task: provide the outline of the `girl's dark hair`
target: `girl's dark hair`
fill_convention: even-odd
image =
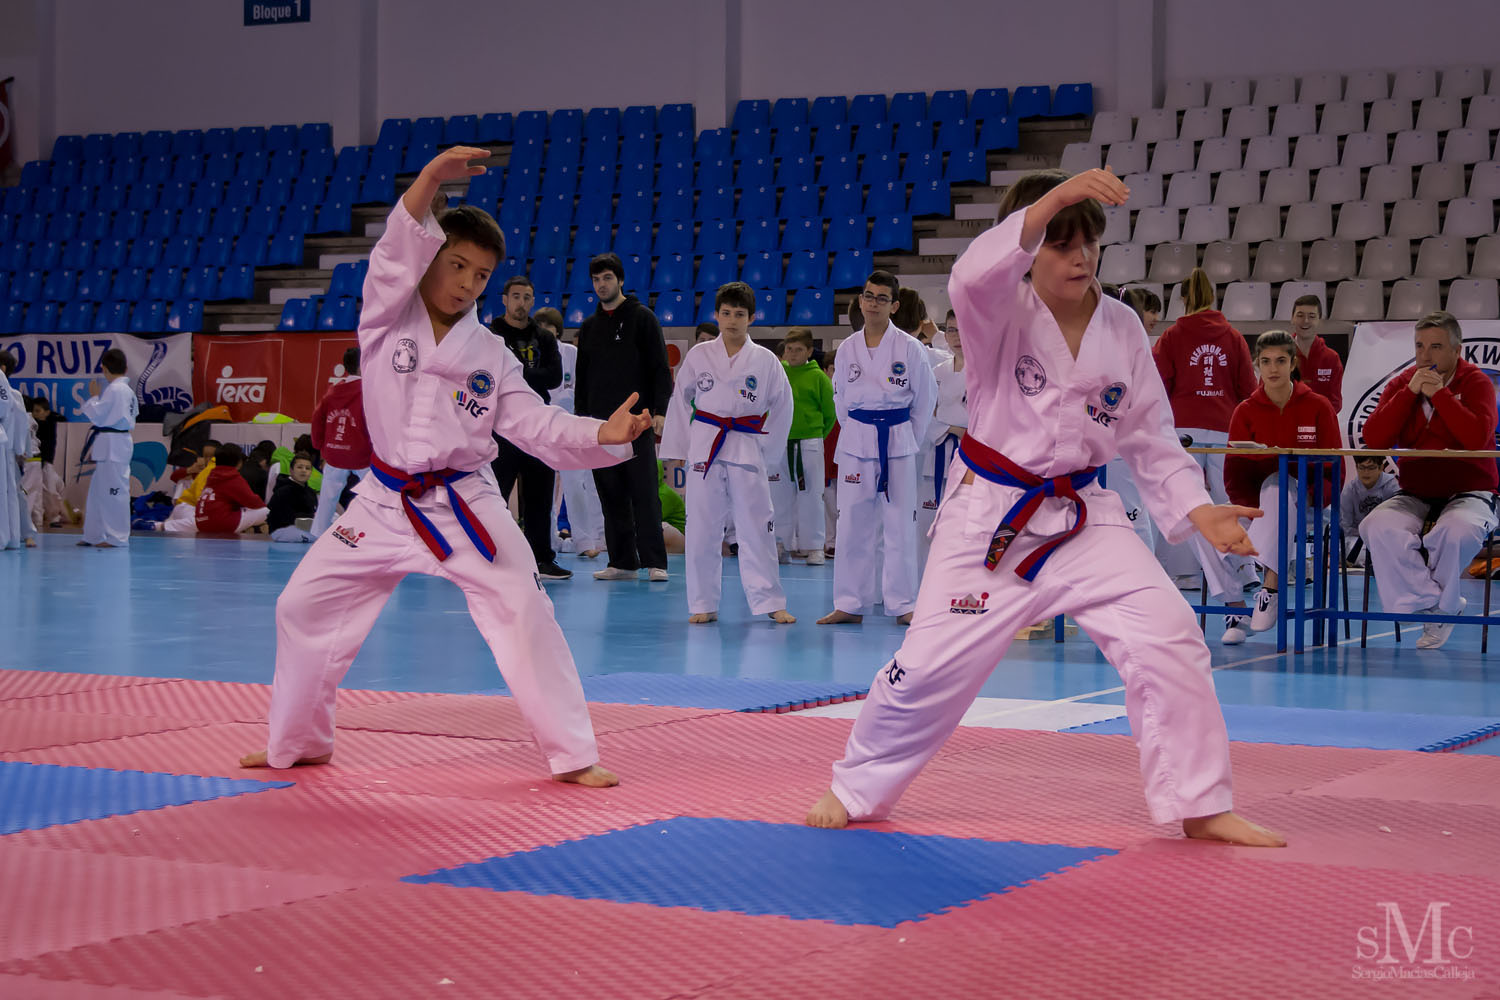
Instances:
[[[1103,233],[1106,222],[1102,206],[1097,200],[1090,198],[1058,211],[1048,224],[1044,240],[1049,243],[1070,241],[1081,231],[1086,242],[1096,242]],[[1019,178],[1006,190],[999,207],[999,217],[1002,221],[1017,210],[1030,206],[1051,190],[1069,179],[1070,175],[1058,168],[1027,173]]]
[[[1279,330],[1268,330],[1260,334],[1256,339],[1253,351],[1253,360],[1258,360],[1259,356],[1267,349],[1280,348],[1287,351],[1291,359],[1293,373],[1298,370],[1298,354],[1294,338],[1287,331]]]

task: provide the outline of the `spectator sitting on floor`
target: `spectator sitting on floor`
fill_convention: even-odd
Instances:
[[[238,470],[243,461],[243,453],[239,446],[231,443],[218,449],[215,464],[198,499],[195,517],[197,533],[236,533],[243,532],[265,523],[270,510],[260,496],[252,492]]]
[[[1477,457],[1411,457],[1398,460],[1399,493],[1379,505],[1360,525],[1360,536],[1368,548],[1383,607],[1389,612],[1461,615],[1468,602],[1459,594],[1463,569],[1495,525],[1496,462],[1492,456]],[[1440,310],[1418,320],[1415,332],[1415,365],[1390,380],[1364,427],[1365,444],[1373,448],[1493,451],[1497,420],[1495,388],[1484,371],[1462,357],[1462,330],[1453,314]],[[1416,643],[1418,649],[1439,649],[1451,634],[1453,624],[1430,623]]]
[[[211,439],[204,442],[200,455],[194,456],[186,449],[172,457],[176,468],[170,477],[173,482],[178,484],[171,513],[156,529],[169,533],[196,534],[196,512],[197,502],[210,474],[216,466],[216,456],[221,444]]]
[[[1341,529],[1348,544],[1347,563],[1351,568],[1363,565],[1365,561],[1364,547],[1358,533],[1360,525],[1371,512],[1399,491],[1396,477],[1386,470],[1384,455],[1362,454],[1355,458],[1356,477],[1348,481],[1342,492],[1340,504]]]
[[[298,521],[315,517],[320,495],[307,484],[313,469],[312,457],[306,453],[299,452],[293,458],[290,472],[279,476],[268,506],[267,524],[273,542],[292,543],[311,543],[316,537],[307,529],[298,525]]]
[[[269,440],[262,440],[246,454],[245,460],[241,467],[241,475],[257,495],[266,497],[270,484],[268,480],[271,457],[275,450],[275,443]]]

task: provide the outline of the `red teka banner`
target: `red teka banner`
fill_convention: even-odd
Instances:
[[[193,340],[193,399],[227,406],[235,422],[248,422],[261,412],[281,413],[300,422],[309,422],[317,403],[330,385],[344,378],[342,361],[345,350],[358,343],[353,332],[319,333],[306,332],[245,335],[195,334]]]

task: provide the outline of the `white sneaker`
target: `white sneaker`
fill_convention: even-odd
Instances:
[[[821,549],[811,550],[806,554],[806,565],[825,565],[825,552]]]
[[[1437,649],[1444,645],[1455,627],[1455,623],[1434,623],[1424,626],[1423,633],[1416,643],[1416,648],[1426,650]],[[1459,602],[1459,606],[1455,614],[1462,615],[1466,609],[1467,601],[1461,597]],[[1427,613],[1438,613],[1441,609],[1435,607],[1427,609]]]
[[[604,581],[633,580],[638,579],[638,570],[629,570],[616,567],[609,566],[593,574],[594,579]]]
[[[1221,640],[1224,645],[1236,645],[1244,643],[1248,637],[1245,627],[1245,618],[1240,616],[1226,616],[1225,623],[1226,627]]]
[[[651,568],[649,571],[649,582],[667,582],[669,578],[668,570],[661,568]]]
[[[1250,629],[1258,632],[1270,630],[1275,627],[1278,619],[1279,609],[1279,593],[1262,588],[1255,595],[1254,609],[1250,619]]]

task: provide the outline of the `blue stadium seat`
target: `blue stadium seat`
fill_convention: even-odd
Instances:
[[[257,126],[245,126],[235,129],[232,146],[233,151],[241,154],[264,151],[266,147],[266,128]],[[118,156],[119,141],[121,137],[116,136],[116,147]]]
[[[203,322],[203,302],[199,300],[182,299],[173,302],[166,315],[165,328],[166,332],[197,332],[202,330]]]
[[[395,201],[395,191],[394,184],[396,172],[393,170],[372,168],[360,185],[356,202],[360,204],[387,204]]]
[[[1013,95],[1009,115],[1017,121],[1049,116],[1051,109],[1051,91],[1049,86],[1030,86],[1017,88]]]
[[[314,329],[316,325],[318,298],[297,298],[285,300],[277,328],[286,331],[305,331]]]
[[[236,155],[231,152],[221,152],[208,155],[203,162],[203,179],[228,182],[233,179],[237,163]]]
[[[75,291],[76,299],[92,302],[100,302],[108,299],[113,279],[112,271],[102,268],[90,268],[80,272]]]
[[[45,301],[58,302],[67,302],[74,298],[78,276],[76,272],[70,270],[60,269],[48,272],[43,283],[41,294],[41,299]]]
[[[257,203],[259,195],[259,184],[253,179],[237,179],[230,182],[225,190],[223,205],[227,207],[236,208],[246,208]]]
[[[668,131],[664,130],[659,137],[656,153],[656,162],[663,163],[679,159],[692,160],[695,140],[692,132],[687,130]]]
[[[953,152],[949,156],[944,178],[951,183],[987,183],[989,179],[989,172],[984,152],[978,148]]]
[[[907,183],[916,184],[926,183],[943,177],[943,154],[935,150],[908,156],[900,178]]]
[[[829,186],[824,199],[823,214],[831,218],[843,217],[864,213],[864,194],[863,185],[856,181],[849,181],[843,183]]]
[[[825,158],[848,153],[852,150],[853,128],[846,122],[819,127],[813,141],[812,152],[816,155]]]
[[[774,104],[770,112],[769,125],[774,129],[781,130],[793,127],[808,125],[809,102],[807,98],[780,98]]]
[[[580,222],[572,244],[572,254],[581,257],[590,257],[610,250],[612,243],[611,226],[607,220],[586,225]]]
[[[267,242],[263,236],[249,235],[242,235],[235,238],[229,260],[231,264],[262,266],[267,263]]]
[[[822,288],[828,284],[829,256],[825,251],[795,251],[790,254],[785,274],[784,287],[791,288]]]
[[[618,108],[597,107],[589,110],[586,114],[583,135],[589,145],[618,138],[620,131],[621,114]]]
[[[554,142],[570,139],[580,143],[583,137],[584,111],[580,108],[558,109],[552,113],[547,130],[547,137]]]
[[[263,142],[263,148],[269,153],[274,154],[280,152],[297,152],[299,127],[291,124],[283,124],[268,127],[265,131]]]
[[[44,240],[33,244],[27,258],[29,267],[49,271],[60,266],[62,250],[62,244],[56,241]]]
[[[780,288],[762,289],[757,292],[757,309],[753,318],[756,324],[772,326],[785,325],[787,308],[787,290]]]
[[[223,300],[251,300],[254,295],[254,267],[250,265],[231,264],[224,267],[217,281],[217,295],[212,297]],[[183,292],[185,296],[193,294],[185,281]]]
[[[739,250],[743,253],[773,252],[779,254],[780,248],[780,239],[779,222],[772,217],[746,219],[740,234]]]
[[[243,231],[248,210],[246,206],[238,206],[224,205],[214,211],[210,234],[234,236]]]
[[[326,147],[302,152],[302,167],[298,178],[316,178],[324,181],[333,173],[336,161],[335,155],[331,149]]]
[[[736,185],[742,188],[774,184],[774,162],[769,155],[763,155],[742,160],[739,164],[735,181]]]
[[[67,162],[75,162],[83,160],[83,135],[61,135],[55,139],[51,157],[52,161]]]
[[[534,303],[534,309],[547,308],[557,309],[560,313],[564,311],[565,301],[561,293],[549,292],[537,296]],[[594,301],[591,292],[587,298]]]
[[[412,123],[410,118],[388,118],[383,121],[380,127],[375,145],[396,150],[403,150],[409,141]]]
[[[1010,115],[1010,100],[1007,88],[987,88],[974,91],[967,116],[982,121]]]
[[[146,281],[149,275],[149,269],[145,267],[133,266],[120,269],[116,271],[109,296],[111,300],[132,301],[144,298]]]
[[[87,160],[107,160],[111,159],[112,135],[107,133],[93,133],[85,136],[83,142],[83,158]]]
[[[935,144],[935,148],[942,151],[954,151],[976,147],[976,127],[973,119],[963,118],[955,118],[944,121],[939,125]]]
[[[91,301],[77,300],[64,304],[58,314],[56,327],[58,332],[69,333],[87,333],[93,331],[95,305]]]
[[[351,202],[343,199],[331,197],[318,208],[314,229],[309,232],[324,233],[347,233],[351,227]]]
[[[885,152],[866,155],[861,163],[859,180],[866,185],[873,185],[898,179],[900,170],[900,155],[893,152]]]
[[[602,225],[607,226],[612,220],[614,209],[612,192],[607,191],[586,191],[581,195],[574,214],[575,225],[581,228]]]
[[[696,209],[696,217],[700,220],[727,220],[735,217],[735,194],[733,186],[721,185],[700,192]]]
[[[848,98],[841,96],[817,97],[812,103],[808,121],[811,126],[821,131],[824,127],[848,123],[849,103]]]
[[[659,255],[652,279],[652,289],[658,291],[691,289],[693,285],[693,259],[691,254],[672,253]]]
[[[816,171],[816,159],[810,154],[805,155],[785,157],[778,160],[774,177],[773,185],[778,188],[814,183]]]
[[[869,220],[864,214],[851,216],[831,218],[826,243],[828,249],[834,251],[863,248],[870,245],[867,228]]]
[[[275,266],[300,267],[305,265],[304,242],[302,233],[282,231],[271,236],[266,246],[265,266]]]
[[[745,99],[738,102],[733,113],[730,127],[733,131],[740,132],[758,128],[763,129],[770,127],[771,102],[767,100],[759,100]]]
[[[807,125],[793,125],[777,129],[772,147],[772,155],[778,158],[809,156],[812,150],[812,131]]]
[[[226,127],[217,127],[206,130],[203,135],[203,150],[205,154],[234,154],[234,129]]]
[[[565,327],[577,327],[586,319],[597,311],[598,301],[596,296],[591,292],[581,296],[576,295],[569,298],[564,313]]]
[[[967,91],[962,90],[944,90],[934,92],[929,103],[928,117],[940,123],[944,123],[969,116]]]
[[[62,211],[54,214],[48,222],[44,235],[47,240],[64,242],[76,238],[81,220],[81,213],[74,211]],[[175,222],[175,213],[168,212],[159,214],[165,215],[165,223],[158,219],[148,218],[148,227],[154,220],[159,225],[166,224],[168,233]]]
[[[497,218],[503,228],[529,229],[534,219],[538,198],[535,194],[510,190],[501,205]]]
[[[16,241],[0,244],[0,271],[7,272],[16,272],[24,269],[29,255],[29,245],[23,242]]]
[[[181,293],[186,297],[207,300],[220,298],[219,289],[218,269],[213,267],[194,267],[187,268],[183,278]]]
[[[163,243],[157,240],[141,237],[131,241],[130,251],[125,262],[130,267],[150,268],[156,266],[160,263],[163,252]]]
[[[528,274],[537,290],[560,291],[566,287],[567,281],[568,257],[561,255],[533,258]]]
[[[613,188],[612,180],[619,160],[617,144],[612,140],[586,141],[583,149],[582,166],[586,172],[607,173],[611,181],[608,187]]]
[[[572,191],[543,192],[536,201],[536,222],[537,226],[550,225],[561,225],[565,231],[571,224],[574,208],[574,195]]]
[[[547,146],[543,162],[548,173],[561,168],[567,168],[575,171],[579,163],[582,150],[582,139],[577,136],[568,135],[551,139]]]
[[[858,180],[859,171],[859,157],[851,152],[824,158],[818,172],[817,182],[820,186],[829,187]]]
[[[313,205],[288,205],[280,222],[279,232],[295,234],[304,237],[315,229],[316,209]],[[262,206],[270,211],[270,206]]]
[[[714,292],[723,285],[737,280],[739,268],[736,255],[732,252],[706,254],[699,265],[695,287],[699,291]]]
[[[642,191],[623,191],[614,212],[614,220],[621,224],[643,220],[648,220],[652,217],[654,208],[654,197],[649,189]]]
[[[53,302],[33,302],[27,308],[24,322],[21,328],[21,333],[34,334],[42,334],[56,332],[58,317],[58,304]]]
[[[934,132],[932,122],[923,120],[901,123],[897,125],[892,148],[897,152],[912,155],[928,151],[933,148]]]
[[[169,300],[177,298],[181,293],[182,276],[183,271],[180,267],[164,266],[150,270],[145,295],[151,299]]]
[[[652,235],[652,223],[648,220],[632,220],[620,222],[614,243],[614,250],[623,256],[629,254],[649,255],[651,251]]]
[[[619,158],[622,165],[622,175],[627,172],[637,172],[645,169],[648,173],[653,171],[658,158],[656,136],[654,132],[625,136],[620,146]],[[691,143],[679,158],[690,158]]]
[[[1093,114],[1093,100],[1092,85],[1089,83],[1060,85],[1052,98],[1051,109],[1046,113],[1050,117],[1062,118],[1075,117],[1086,117]]]
[[[364,274],[368,268],[367,263],[362,270],[360,263],[350,262],[336,264],[333,270],[327,294],[337,297],[359,297],[362,293]]]
[[[778,213],[780,218],[788,219],[802,217],[821,216],[819,187],[809,184],[788,188],[783,192]]]
[[[125,208],[138,215],[157,206],[160,192],[160,185],[143,183],[131,184],[124,182],[128,188],[128,193]]]
[[[316,329],[338,331],[355,330],[358,324],[358,309],[357,300],[349,297],[337,297],[325,296],[318,310]]]
[[[657,116],[657,127],[662,134],[678,131],[693,132],[696,127],[694,110],[692,104],[682,103],[662,105]]]
[[[802,288],[795,291],[787,318],[787,323],[791,325],[808,326],[823,326],[834,325],[836,321],[834,311],[834,292],[824,288]]]
[[[732,145],[733,158],[739,160],[757,157],[767,157],[771,155],[772,134],[769,126],[761,126],[740,131],[735,134]]]
[[[332,149],[332,129],[330,123],[322,122],[316,123],[304,123],[298,129],[298,148],[305,152],[317,149]]]
[[[892,95],[889,106],[888,120],[895,124],[927,120],[927,100],[925,92],[902,92]]]
[[[93,161],[89,161],[80,165],[79,185],[96,186],[109,182],[112,164]],[[160,158],[166,161],[169,177],[171,169],[171,162],[169,158]],[[18,194],[24,193],[26,189],[14,188]]]
[[[694,169],[691,158],[683,159],[663,160],[655,188],[661,192],[680,187],[692,187],[694,182]]]
[[[862,94],[853,98],[849,106],[848,119],[851,124],[860,125],[879,123],[887,121],[887,102],[884,94]]]
[[[699,136],[695,145],[694,158],[700,162],[721,159],[730,159],[732,146],[730,130],[726,128],[704,130]]]
[[[99,186],[95,193],[93,204],[95,210],[107,212],[113,212],[123,207],[128,193],[125,188],[119,185],[111,184]]]
[[[904,181],[895,181],[871,186],[865,205],[866,213],[874,215],[903,213],[907,210],[906,197],[906,185]]]
[[[823,221],[821,217],[787,219],[780,247],[785,251],[802,251],[819,250],[824,246]]]
[[[692,218],[694,214],[694,197],[692,187],[677,187],[661,191],[654,214],[658,221],[665,222]]]
[[[60,262],[61,266],[78,271],[93,267],[94,245],[93,241],[75,237],[63,242],[63,252]]]
[[[531,249],[532,253],[539,257],[563,257],[568,253],[570,244],[570,233],[568,225],[539,223]]]
[[[715,295],[704,293],[701,298],[695,319],[695,323],[716,322],[716,311],[714,307]]]
[[[445,123],[441,139],[443,145],[473,145],[479,141],[479,120],[476,114],[451,116]]]
[[[512,113],[491,113],[483,115],[479,121],[476,141],[480,143],[500,143],[513,141],[514,135],[514,119]]]
[[[200,239],[198,255],[194,265],[199,267],[212,266],[221,268],[228,265],[233,244],[230,237],[217,234],[210,234]],[[96,265],[101,266],[110,266],[105,264],[100,253],[96,251]],[[101,242],[100,250],[105,246]],[[122,262],[119,266],[123,266],[123,257]]]
[[[868,244],[871,249],[878,252],[909,251],[913,249],[912,219],[910,215],[900,214],[876,216]]]
[[[695,186],[698,191],[723,185],[730,185],[735,183],[733,162],[728,157],[700,162],[695,175]]]
[[[700,222],[695,244],[695,252],[701,254],[734,253],[736,242],[736,227],[733,219],[714,219]]]
[[[952,212],[952,200],[949,182],[937,178],[913,184],[908,210],[914,216],[950,216]]]
[[[109,301],[100,306],[95,315],[94,331],[121,333],[128,332],[131,314],[131,303],[123,301]]]
[[[626,135],[653,133],[657,132],[657,110],[655,106],[647,105],[634,105],[626,108],[621,118],[621,132]]]
[[[694,293],[690,291],[665,291],[657,296],[653,308],[662,326],[686,326],[694,324]]]
[[[203,151],[203,134],[201,130],[191,129],[177,130],[173,135],[170,152],[174,158],[192,157],[201,155]]]
[[[172,133],[167,130],[150,130],[143,135],[141,145],[141,156],[146,157],[168,157],[171,153]],[[53,161],[72,159],[76,157],[60,156],[58,146],[66,139],[73,137],[62,136],[54,143]]]
[[[669,254],[691,254],[694,236],[694,226],[691,220],[680,219],[665,222],[660,225],[653,241],[652,253],[657,256]]]
[[[776,215],[776,194],[775,187],[771,185],[762,185],[741,190],[736,211],[737,218],[746,219]]]
[[[589,273],[591,257],[581,254],[574,259],[564,289],[568,297],[590,293],[593,289],[592,277]],[[628,255],[621,258],[627,275],[632,277],[631,285],[648,289],[651,269],[650,258],[633,255]]]
[[[979,132],[978,145],[980,149],[986,151],[1014,149],[1019,145],[1018,117],[1012,116],[1003,116],[984,120]]]
[[[740,279],[753,287],[766,287],[777,286],[782,283],[782,255],[778,252],[761,251],[747,254],[740,273]]]
[[[0,332],[11,333],[20,333],[25,323],[27,308],[25,303],[18,301],[0,301]]]
[[[167,304],[159,301],[146,300],[136,302],[132,310],[128,330],[132,333],[155,333],[164,331],[166,327]]]
[[[145,182],[156,184],[164,184],[172,179],[172,160],[166,156],[147,157],[140,161],[140,179]]]
[[[261,182],[259,194],[255,203],[258,206],[265,206],[280,207],[290,202],[291,182],[287,177],[267,178]]]
[[[205,159],[202,155],[196,154],[187,156],[176,157],[173,161],[171,179],[195,183],[204,179]]]

